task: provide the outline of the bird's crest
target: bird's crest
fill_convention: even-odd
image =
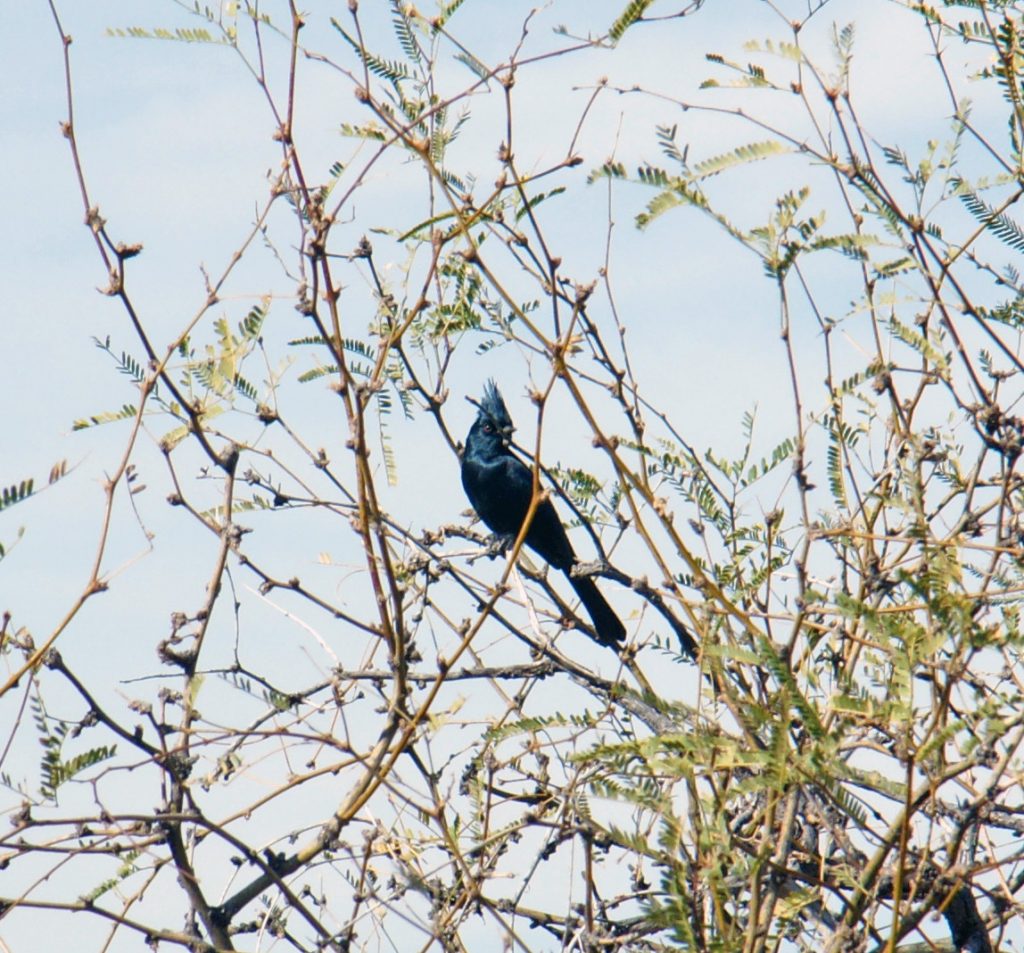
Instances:
[[[501,395],[493,379],[486,381],[484,386],[483,397],[479,405],[480,411],[491,419],[499,431],[506,431],[514,429],[509,413]]]

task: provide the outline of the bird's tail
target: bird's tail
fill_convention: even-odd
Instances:
[[[569,574],[570,583],[585,606],[591,619],[599,641],[615,650],[624,642],[626,633],[624,625],[597,587],[593,579],[588,576],[573,576]]]

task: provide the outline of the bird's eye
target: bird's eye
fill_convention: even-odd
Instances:
[[[488,434],[494,432],[494,426],[490,423],[484,423],[483,427],[483,431]]]

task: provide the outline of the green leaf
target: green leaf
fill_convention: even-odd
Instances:
[[[379,77],[386,80],[396,88],[411,75],[409,68],[405,63],[383,59],[371,53],[344,29],[336,19],[332,17],[331,22],[336,30],[351,47],[370,72]]]
[[[1004,212],[998,212],[984,201],[973,191],[962,182],[959,181],[957,194],[961,201],[971,214],[975,218],[989,231],[998,237],[1000,241],[1019,252],[1024,252],[1024,230]]]
[[[72,425],[72,430],[77,431],[104,424],[134,418],[138,412],[136,406],[129,404],[124,404],[120,410],[116,411],[103,412],[89,417],[76,419]]]
[[[34,493],[34,481],[30,478],[8,487],[4,487],[0,488],[0,510],[6,509],[29,498]]]
[[[377,141],[384,141],[387,137],[386,131],[381,127],[373,123],[369,123],[357,126],[354,126],[348,123],[342,123],[340,127],[341,134],[346,137]]]
[[[158,27],[150,29],[139,27],[127,27],[125,28],[107,28],[106,35],[110,37],[120,38],[149,39],[190,43],[202,43],[209,44],[230,45],[230,39],[226,36],[215,37],[210,31],[200,28],[193,29],[181,28],[170,29]]]
[[[608,34],[611,40],[617,42],[631,26],[640,20],[645,12],[654,0],[631,0],[609,29]]]

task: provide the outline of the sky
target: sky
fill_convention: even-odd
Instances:
[[[695,156],[711,156],[750,139],[749,131],[719,115],[681,110],[678,101],[720,104],[737,101],[738,93],[697,89],[713,71],[703,53],[739,49],[742,40],[785,35],[772,5],[751,0],[710,0],[695,17],[635,28],[617,49],[556,58],[523,72],[515,90],[517,157],[523,169],[541,169],[564,156],[590,92],[607,82],[579,134],[570,213],[542,211],[547,235],[575,280],[596,280],[605,258],[609,218],[613,219],[611,280],[628,330],[630,357],[652,403],[668,411],[692,446],[738,453],[740,417],[757,408],[759,455],[793,431],[776,295],[756,260],[693,214],[667,215],[639,234],[632,221],[650,195],[635,186],[585,185],[586,174],[613,157],[632,169],[647,162],[663,165],[654,127],[675,125]],[[66,110],[61,44],[46,3],[20,3],[7,12],[0,42],[0,118],[7,179],[4,246],[0,266],[5,305],[0,400],[7,409],[0,461],[0,487],[44,476],[59,459],[69,461],[70,476],[0,517],[0,542],[10,553],[0,565],[0,609],[16,607],[16,621],[42,639],[66,612],[90,572],[100,532],[104,481],[124,452],[124,423],[73,431],[72,422],[133,401],[131,385],[93,340],[110,338],[112,350],[138,352],[120,305],[97,290],[107,283],[84,219],[67,143],[59,132]],[[184,7],[160,0],[55,1],[71,44],[77,138],[91,194],[116,239],[145,245],[129,272],[130,289],[160,350],[171,342],[205,300],[203,271],[218,275],[247,233],[280,155],[267,105],[241,61],[226,48],[110,36],[108,30],[196,25]],[[115,653],[121,682],[108,688],[110,699],[124,701],[156,666],[152,647],[171,613],[195,602],[209,572],[208,561],[191,557],[211,542],[197,527],[171,517],[163,500],[169,489],[157,442],[165,429],[154,423],[135,461],[147,490],[119,503],[105,565],[115,581],[112,593],[89,604],[60,646],[85,673],[101,673]],[[826,58],[833,24],[857,21],[858,45],[851,79],[863,122],[880,143],[899,140],[909,153],[948,128],[949,100],[932,78],[930,56],[914,17],[893,3],[836,0],[824,6],[804,40],[811,51]],[[466,508],[455,459],[432,429],[396,418],[391,423],[398,478],[384,500],[396,520],[422,529],[458,520]],[[301,62],[297,141],[316,181],[335,161],[361,155],[338,125],[365,121],[346,78],[319,62]],[[475,413],[466,401],[489,376],[498,379],[517,422],[531,439],[535,416],[525,382],[545,384],[544,366],[513,346],[478,355],[463,346],[449,374],[448,422],[458,439]],[[373,170],[335,233],[333,251],[346,254],[373,223],[408,223],[423,181],[399,162]],[[271,295],[277,341],[305,333],[292,310],[294,287],[268,248],[257,245],[226,284],[222,312],[234,325],[262,295]],[[472,120],[451,153],[452,166],[486,185],[497,175],[502,126],[501,98],[494,84],[471,98]],[[504,58],[532,5],[467,1],[451,27],[483,63]],[[343,585],[350,558],[312,516],[291,522],[293,538],[269,541],[302,565],[303,576],[336,593]],[[621,2],[567,2],[541,4],[532,18],[526,48],[536,53],[565,45],[558,24],[577,36],[600,32],[620,14]],[[764,216],[787,176],[795,183],[822,173],[796,163],[744,169],[717,196],[738,215]],[[343,649],[286,624],[290,642],[265,647],[266,655],[299,686],[326,674]],[[340,456],[336,401],[325,385],[312,385],[291,398],[310,440]],[[564,464],[600,465],[586,435],[566,419],[570,403],[556,391],[546,415],[545,442]],[[308,5],[308,45],[350,64],[344,44],[327,22],[345,6],[316,0]],[[819,302],[837,318],[848,313],[856,287],[823,259]],[[255,630],[279,631],[283,612],[239,574]],[[372,309],[365,270],[346,270],[346,304],[355,324]],[[798,348],[812,375],[820,343],[812,315],[797,304]],[[369,41],[397,54],[382,3],[363,3]],[[384,278],[398,286],[406,260],[398,243],[374,234]],[[452,91],[469,84],[472,74],[452,59],[438,73]],[[288,254],[287,214],[282,208],[271,214],[272,236]],[[19,951],[27,927],[0,925],[0,940]],[[584,648],[597,668],[614,675],[614,663]],[[975,116],[997,115],[998,103],[979,99]],[[280,66],[279,48],[267,50],[272,67]],[[230,660],[232,641],[226,635],[221,658]],[[808,4],[780,4],[799,16]],[[597,319],[612,327],[606,308]]]

